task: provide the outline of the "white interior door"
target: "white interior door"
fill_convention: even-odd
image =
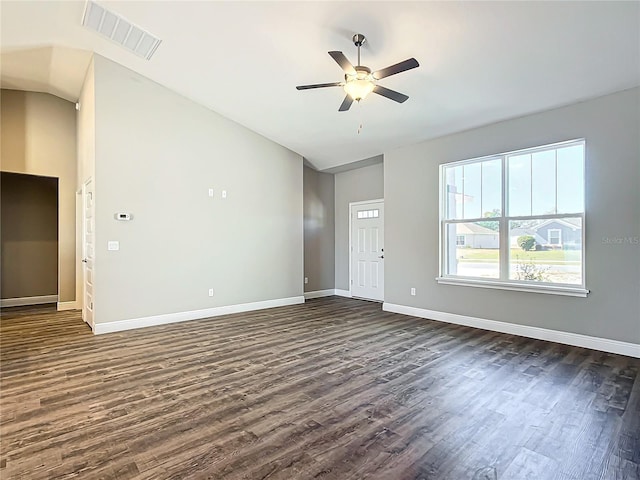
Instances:
[[[379,301],[384,301],[384,201],[371,201],[373,202],[352,204],[350,208],[351,221],[350,252],[351,296],[360,298]]]
[[[91,179],[88,179],[83,186],[83,234],[82,236],[83,246],[82,250],[83,254],[83,299],[82,316],[84,321],[93,326],[94,322],[93,313],[93,305],[94,287],[93,283],[94,273],[95,245],[95,234],[94,229],[95,225],[94,212],[94,199],[93,184]]]

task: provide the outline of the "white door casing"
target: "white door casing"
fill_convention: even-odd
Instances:
[[[350,204],[350,278],[351,296],[371,300],[384,301],[384,203],[381,199],[365,202],[355,202]]]
[[[83,203],[82,222],[83,286],[82,319],[93,327],[94,323],[93,313],[94,281],[95,242],[94,195],[92,179],[90,177],[84,184],[82,189]]]

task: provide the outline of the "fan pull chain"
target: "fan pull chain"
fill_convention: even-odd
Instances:
[[[360,101],[357,102],[357,106],[359,121],[359,125],[357,130],[357,134],[360,135],[363,129],[362,110],[362,108],[360,102]]]

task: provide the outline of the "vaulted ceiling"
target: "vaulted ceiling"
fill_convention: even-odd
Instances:
[[[328,2],[267,2],[103,1],[99,3],[163,40],[150,62],[81,26],[85,1],[1,1],[1,83],[3,87],[48,92],[73,101],[78,97],[91,52],[97,52],[303,155],[320,171],[378,155],[396,147],[640,85],[640,2]],[[410,96],[403,105],[374,94],[346,112],[337,112],[345,93],[338,87],[297,92],[295,85],[341,81],[344,73],[326,52],[339,49],[355,64],[357,54],[351,38],[354,33],[364,33],[368,40],[362,52],[362,63],[375,70],[415,56],[421,67],[381,80],[381,84]]]

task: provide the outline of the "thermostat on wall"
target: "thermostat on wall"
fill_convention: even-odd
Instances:
[[[132,220],[133,217],[132,214],[128,213],[116,213],[114,216],[115,219],[121,221],[128,221]]]

